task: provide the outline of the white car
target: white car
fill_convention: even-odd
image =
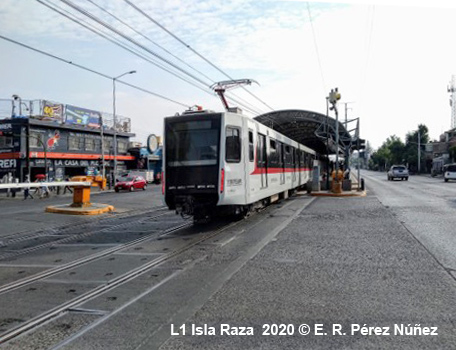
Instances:
[[[447,182],[449,181],[447,180],[456,180],[456,164],[449,164],[444,166],[444,181]]]
[[[403,165],[393,165],[390,169],[387,174],[388,181],[392,181],[393,180],[396,178],[408,180],[409,174],[408,169]]]

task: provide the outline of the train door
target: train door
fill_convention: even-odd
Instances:
[[[302,151],[298,149],[297,152],[298,157],[297,162],[298,179],[299,182],[298,183],[299,186],[302,185],[302,164],[303,158],[302,160],[303,153]]]
[[[261,134],[258,134],[257,152],[258,156],[258,167],[260,171],[261,177],[261,188],[265,188],[268,186],[267,171],[267,159],[266,140],[266,136]]]
[[[277,149],[278,153],[279,167],[281,169],[280,176],[280,185],[283,185],[285,182],[285,152],[283,143],[280,142],[278,145]]]
[[[248,156],[244,158],[246,158],[246,171],[245,175],[246,179],[246,194],[247,202],[251,203],[251,196],[255,194],[255,190],[258,186],[258,184],[252,176],[248,176],[255,171],[255,147],[254,149],[255,141],[254,137],[255,135],[253,129],[255,125],[251,125],[246,122],[245,124],[248,128]],[[252,128],[248,127],[251,126]]]
[[[293,188],[296,187],[296,169],[297,171],[296,165],[297,163],[296,150],[293,146],[291,149],[292,161],[292,186]]]

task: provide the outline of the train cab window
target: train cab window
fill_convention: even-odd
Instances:
[[[253,135],[253,131],[249,130],[248,134],[249,146],[249,161],[252,162],[254,161],[254,146]]]
[[[226,149],[225,158],[227,162],[236,163],[240,162],[241,158],[241,145],[240,134],[239,129],[231,127],[226,127],[226,143],[225,145]]]

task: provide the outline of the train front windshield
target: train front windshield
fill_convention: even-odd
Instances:
[[[218,161],[220,124],[219,120],[213,119],[205,120],[192,120],[169,122],[166,126],[166,158],[167,166],[171,167],[192,166],[205,166],[216,165]]]

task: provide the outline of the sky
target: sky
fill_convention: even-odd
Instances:
[[[373,148],[378,148],[387,137],[395,134],[404,140],[406,133],[425,123],[433,140],[451,127],[451,113],[447,88],[452,77],[456,72],[456,47],[453,43],[456,6],[451,0],[421,1],[361,1],[310,2],[295,0],[155,0],[1,0],[0,5],[0,35],[105,75],[108,79],[0,38],[0,99],[9,99],[15,93],[25,100],[45,99],[99,111],[113,112],[112,78],[134,69],[136,73],[119,79],[165,98],[116,83],[116,114],[131,118],[135,139],[144,143],[149,134],[162,135],[163,118],[181,113],[189,106],[199,105],[206,109],[223,111],[222,103],[209,87],[213,83],[230,79],[252,79],[253,84],[230,90],[229,94],[241,104],[230,101],[231,106],[239,106],[250,117],[273,110],[300,109],[326,114],[326,97],[332,89],[337,87],[342,96],[338,108],[340,118],[359,118],[362,138],[367,139]],[[61,9],[98,28],[130,48],[136,55],[57,13],[43,4]],[[86,13],[114,28],[116,34],[74,9],[71,4],[78,6]],[[117,20],[101,9],[108,11],[124,23]],[[129,2],[146,14],[137,11]],[[150,62],[157,62],[164,70]]]

